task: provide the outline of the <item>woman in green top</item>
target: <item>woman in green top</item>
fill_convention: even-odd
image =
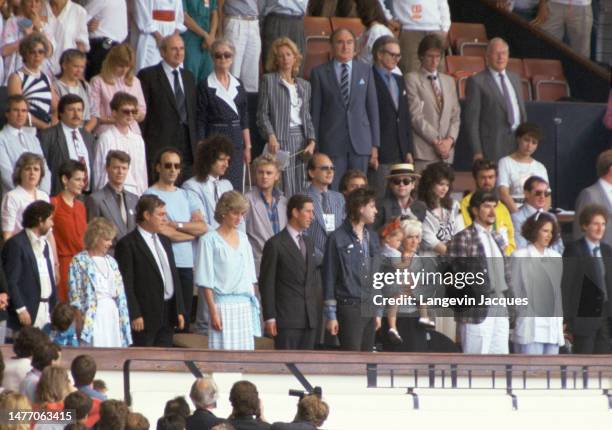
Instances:
[[[185,18],[185,24],[188,29],[182,36],[184,40],[185,48],[185,57],[184,66],[193,73],[198,83],[212,72],[213,66],[212,60],[210,56],[209,49],[215,39],[218,23],[217,0],[182,0]]]

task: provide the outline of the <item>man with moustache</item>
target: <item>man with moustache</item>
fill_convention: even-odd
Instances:
[[[91,191],[92,166],[94,159],[94,137],[82,127],[84,103],[80,96],[73,94],[67,94],[60,99],[58,105],[58,111],[60,122],[54,126],[40,131],[40,141],[44,156],[51,171],[51,195],[55,195],[64,189],[57,173],[61,165],[68,160],[80,161],[87,168],[84,192]]]
[[[448,255],[451,259],[455,271],[471,273],[475,275],[484,274],[485,282],[481,284],[475,282],[461,289],[451,287],[447,288],[447,295],[451,297],[462,297],[466,295],[475,299],[478,307],[457,310],[455,317],[460,329],[463,352],[469,354],[508,354],[509,326],[508,311],[506,307],[491,307],[480,305],[483,299],[511,297],[510,263],[504,252],[505,245],[502,238],[493,228],[496,221],[496,207],[499,201],[493,193],[478,189],[470,199],[469,210],[473,220],[472,224],[454,236],[448,246]]]
[[[261,296],[266,333],[275,339],[275,349],[314,349],[319,315],[317,295],[317,284],[314,244],[311,238],[303,234],[314,218],[314,205],[312,199],[307,196],[298,194],[291,197],[287,205],[287,214],[288,222],[286,228],[267,241],[263,250],[259,286]]]

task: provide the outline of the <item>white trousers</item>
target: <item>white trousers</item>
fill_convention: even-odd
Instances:
[[[242,81],[244,87],[247,92],[257,92],[259,83],[259,65],[261,50],[261,40],[258,20],[246,20],[229,17],[225,20],[224,33],[224,37],[229,40],[234,44],[236,50],[233,62],[231,68],[231,73]]]
[[[467,354],[509,354],[509,349],[508,343],[509,339],[509,322],[508,318],[503,316],[493,317],[489,316],[479,324],[462,323],[460,329],[463,352]]]

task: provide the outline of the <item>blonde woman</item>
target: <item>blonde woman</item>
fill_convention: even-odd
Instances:
[[[55,365],[49,365],[43,370],[39,381],[37,385],[34,405],[34,409],[52,411],[59,411],[63,410],[63,402],[66,396],[75,390],[69,378],[67,370],[62,367]]]
[[[16,392],[10,391],[5,391],[0,394],[0,410],[5,411],[17,411],[24,412],[31,411],[32,408],[26,396]],[[2,430],[30,430],[30,426],[29,422],[22,422],[18,423],[1,425]]]
[[[289,164],[284,170],[282,176],[282,188],[286,196],[291,196],[305,189],[306,173],[305,157],[313,156],[315,145],[315,133],[310,112],[311,92],[310,83],[296,76],[299,71],[302,60],[302,56],[294,42],[286,36],[273,42],[266,63],[266,69],[268,73],[264,75],[261,84],[257,120],[257,124],[262,135],[268,142],[268,152],[275,155],[279,150],[289,152]]]

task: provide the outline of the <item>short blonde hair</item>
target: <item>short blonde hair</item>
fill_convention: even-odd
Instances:
[[[412,219],[401,220],[400,226],[406,238],[408,236],[418,234],[416,235],[422,236],[422,224],[420,221]]]
[[[249,204],[247,200],[240,192],[236,191],[228,191],[223,194],[219,200],[215,209],[214,219],[221,224],[225,216],[230,212],[235,211],[239,211],[243,213],[249,209]]]
[[[32,410],[30,403],[26,396],[16,392],[10,391],[5,391],[0,394],[0,410],[7,411],[13,410],[28,411]],[[4,424],[0,426],[0,428],[8,430],[30,430],[30,423],[16,423],[14,424]]]
[[[254,160],[252,164],[253,166],[253,171],[256,172],[259,167],[267,165],[273,165],[280,173],[280,166],[276,158],[273,154],[262,154]]]
[[[114,224],[102,217],[96,217],[89,222],[84,237],[84,241],[85,249],[90,250],[94,247],[97,241],[101,238],[112,240],[117,235],[117,229]]]
[[[44,368],[38,384],[36,388],[36,400],[39,404],[62,402],[66,396],[70,393],[71,387],[71,383],[66,369],[59,366],[51,365]]]
[[[271,72],[278,72],[280,68],[277,60],[278,50],[282,47],[288,47],[293,53],[296,58],[296,60],[292,70],[292,76],[296,76],[299,72],[303,58],[296,44],[288,37],[282,37],[275,40],[271,45],[266,62],[266,71]]]

